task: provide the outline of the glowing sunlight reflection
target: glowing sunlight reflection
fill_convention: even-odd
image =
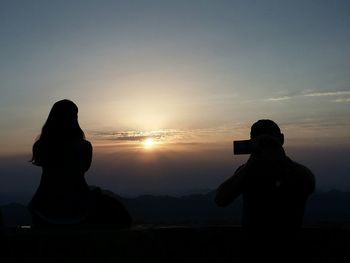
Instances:
[[[149,149],[153,147],[155,143],[153,139],[152,138],[148,138],[143,141],[143,145],[145,149]]]

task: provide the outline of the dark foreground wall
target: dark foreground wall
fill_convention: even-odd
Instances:
[[[241,262],[241,254],[242,240],[244,233],[240,227],[232,226],[198,227],[140,227],[129,230],[56,230],[49,231],[28,229],[10,230],[3,234],[1,240],[1,247],[0,262],[124,262],[177,262]],[[316,227],[303,229],[298,238],[299,249],[304,258],[299,262],[350,262],[350,233],[346,228],[340,227],[320,228]]]

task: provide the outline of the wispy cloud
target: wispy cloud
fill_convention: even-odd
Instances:
[[[341,98],[334,100],[334,102],[341,103],[350,103],[350,98]]]
[[[292,97],[290,96],[284,96],[280,97],[276,97],[268,98],[267,101],[283,101],[292,99]]]
[[[320,97],[331,96],[335,96],[350,95],[350,91],[336,91],[332,92],[317,92],[305,94],[302,96],[309,97]]]
[[[214,143],[231,140],[233,136],[242,136],[247,134],[248,125],[239,123],[235,123],[233,124],[220,126],[218,127],[198,129],[166,129],[150,131],[132,131],[134,130],[126,131],[88,131],[87,133],[89,138],[96,142],[102,142],[106,143],[111,142],[124,144],[129,144],[141,142],[151,137],[156,143],[161,144],[165,143],[170,144],[174,143],[184,145],[182,144],[204,143],[202,144]]]
[[[114,132],[102,131],[97,131],[89,132],[90,135],[96,140],[107,140],[111,141],[130,142],[134,142],[143,141],[148,138],[151,138],[158,141],[161,141],[170,136],[173,136],[178,133],[177,131],[173,130],[158,130],[156,131],[147,131],[149,132],[141,131],[118,131]]]
[[[308,90],[294,94],[291,95],[291,94],[284,96],[271,97],[266,99],[264,99],[264,101],[273,102],[284,101],[298,98],[307,97],[313,98],[322,97],[338,97],[337,99],[333,100],[332,101],[340,103],[347,102],[349,102],[350,98],[348,96],[350,95],[350,91],[336,91],[316,92],[312,92],[311,90]]]

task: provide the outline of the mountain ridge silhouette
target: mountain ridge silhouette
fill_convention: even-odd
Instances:
[[[104,193],[116,198],[124,204],[127,208],[132,217],[135,224],[171,225],[178,224],[182,225],[229,224],[240,224],[241,218],[241,198],[226,208],[218,208],[214,202],[215,191],[211,191],[205,194],[193,194],[177,197],[166,195],[142,195],[132,198],[125,198],[109,190],[103,190]],[[350,191],[331,190],[326,192],[318,191],[311,195],[308,201],[305,213],[304,224],[313,225],[341,224],[350,222]],[[31,225],[30,215],[25,205],[18,203],[8,203],[8,204],[0,206],[4,219],[5,226]]]

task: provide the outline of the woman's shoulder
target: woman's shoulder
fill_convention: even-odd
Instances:
[[[92,149],[92,145],[91,142],[85,139],[80,139],[82,140],[77,141],[76,144],[79,148],[88,149]]]

